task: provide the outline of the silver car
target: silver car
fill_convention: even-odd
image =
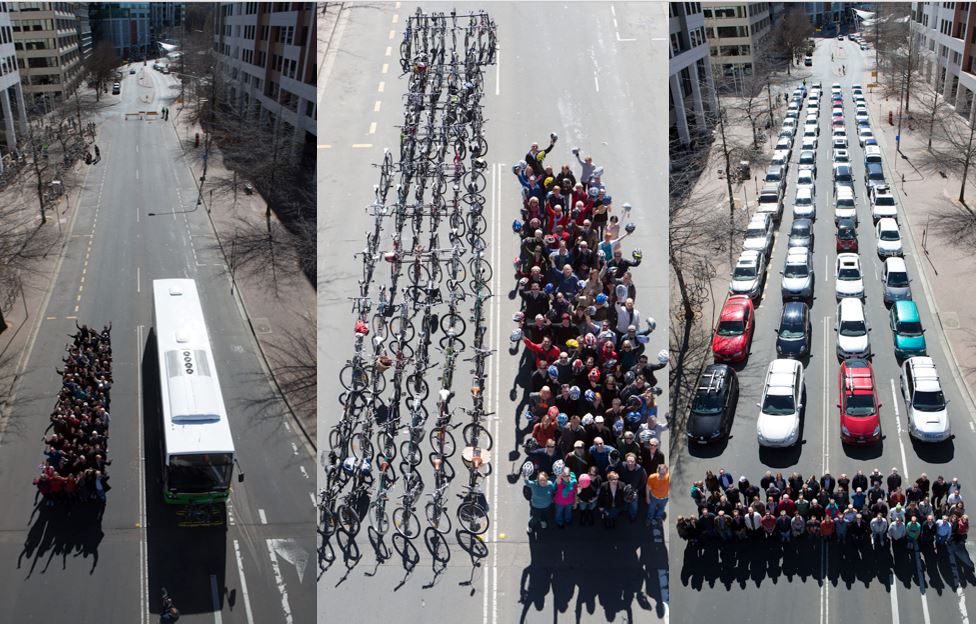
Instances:
[[[786,258],[784,268],[781,272],[782,277],[781,286],[783,299],[809,299],[813,292],[814,274],[812,257],[808,247],[795,247],[789,249]]]

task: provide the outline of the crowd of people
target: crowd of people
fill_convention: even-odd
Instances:
[[[858,469],[850,478],[847,474],[804,477],[795,471],[788,476],[767,471],[757,484],[742,476],[737,480],[723,469],[717,474],[707,470],[704,480],[692,483],[690,494],[698,509],[698,517],[677,517],[676,523],[677,534],[696,548],[709,541],[727,542],[762,539],[782,543],[805,539],[839,543],[870,544],[874,548],[905,547],[910,549],[931,550],[952,541],[965,542],[968,536],[969,524],[958,478],[947,481],[941,474],[933,481],[924,473],[914,480],[903,477],[895,467],[885,476],[877,468],[867,475]]]
[[[78,330],[72,337],[74,341],[67,346],[63,370],[57,371],[63,379],[55,407],[50,416],[51,423],[43,438],[45,459],[39,468],[40,474],[34,481],[46,504],[51,507],[57,502],[97,502],[104,505],[109,488],[106,469],[111,463],[107,456],[108,437],[110,420],[110,391],[112,384],[112,371],[111,326],[106,326],[100,331],[75,323]]]
[[[651,362],[645,348],[656,325],[651,318],[642,326],[632,269],[641,264],[642,253],[636,249],[625,259],[621,242],[636,229],[632,223],[623,224],[602,181],[603,169],[575,148],[571,151],[580,165],[579,178],[567,163],[556,172],[545,161],[558,140],[553,133],[545,150],[533,143],[524,160],[512,168],[522,188],[521,220],[514,221],[513,229],[520,237],[520,254],[514,261],[521,303],[511,341],[525,345],[523,367],[530,368],[528,398],[523,416],[527,430],[524,496],[530,501],[529,534],[546,528],[551,518],[559,529],[572,524],[576,508],[581,524],[593,525],[598,514],[606,528],[612,528],[623,513],[635,522],[642,502],[647,504],[645,524],[663,521],[668,495],[668,473],[658,439],[666,425],[659,421],[655,397],[661,393],[654,373],[668,364],[668,351],[662,349]],[[630,207],[624,203],[622,216],[627,217]]]

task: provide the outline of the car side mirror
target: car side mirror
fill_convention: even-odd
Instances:
[[[758,401],[755,405],[757,406],[755,407],[761,407],[761,405]]]
[[[779,328],[774,328],[774,332],[778,334],[779,334]]]
[[[840,409],[841,408],[841,404],[839,403],[835,405],[837,406],[836,407]]]

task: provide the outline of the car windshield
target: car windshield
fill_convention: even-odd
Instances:
[[[692,406],[692,412],[700,414],[717,414],[721,412],[722,408],[722,397],[715,393],[697,395]]]
[[[890,196],[876,196],[875,204],[878,206],[894,206],[895,204],[894,198]]]
[[[849,159],[847,155],[836,155],[834,159],[835,162],[845,163],[849,162]]]
[[[868,174],[868,179],[876,181],[884,181],[884,176],[881,171],[874,172],[870,171]]]
[[[803,338],[805,334],[804,329],[801,323],[796,321],[794,322],[786,322],[782,323],[779,333],[779,336],[784,339],[798,339]]]
[[[807,277],[809,274],[808,266],[805,264],[786,264],[784,273],[785,277],[794,278],[800,278]]]
[[[841,267],[838,273],[838,278],[842,280],[857,280],[861,279],[860,270],[855,267]]]
[[[837,171],[835,177],[837,182],[851,182],[852,178],[850,173],[846,171]]]
[[[862,336],[866,334],[865,326],[863,321],[841,321],[839,327],[839,332],[842,336],[853,337]]]
[[[855,231],[851,228],[845,228],[841,228],[838,232],[838,238],[844,240],[855,240]]]
[[[801,195],[796,198],[795,203],[798,205],[811,205],[813,199],[809,196],[805,196]]]
[[[924,392],[916,390],[913,399],[913,406],[916,410],[931,412],[945,410],[945,399],[941,390]]]
[[[880,239],[884,241],[896,241],[900,240],[900,233],[896,230],[881,230],[880,235]]]
[[[918,336],[922,335],[922,327],[920,321],[904,321],[898,322],[896,328],[898,333],[905,336]]]
[[[718,324],[717,335],[722,336],[735,336],[742,335],[744,331],[744,322],[741,320],[723,320]]]
[[[791,237],[800,238],[806,237],[810,236],[810,228],[806,225],[802,225],[794,224],[791,229]]]
[[[845,413],[849,416],[869,416],[875,414],[875,402],[872,394],[847,394],[845,404]]]
[[[746,238],[761,238],[765,237],[766,233],[766,229],[762,228],[751,228],[746,231]]]
[[[839,198],[837,201],[837,207],[842,208],[847,208],[849,209],[854,208],[854,200],[851,198]]]
[[[765,180],[767,182],[779,182],[781,179],[781,175],[775,172],[767,173]]]
[[[763,413],[771,415],[786,415],[793,414],[795,410],[793,396],[789,395],[771,395],[766,395],[761,409]]]
[[[738,280],[750,280],[755,278],[757,273],[755,265],[744,265],[742,266],[737,266],[734,271],[733,279]]]
[[[889,286],[894,287],[905,287],[909,285],[909,281],[907,273],[903,272],[889,272],[887,280]]]

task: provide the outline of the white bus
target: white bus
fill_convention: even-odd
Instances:
[[[158,360],[164,489],[164,499],[167,503],[181,505],[227,502],[236,455],[209,338],[195,282],[190,279],[153,280],[154,308],[154,322]]]

